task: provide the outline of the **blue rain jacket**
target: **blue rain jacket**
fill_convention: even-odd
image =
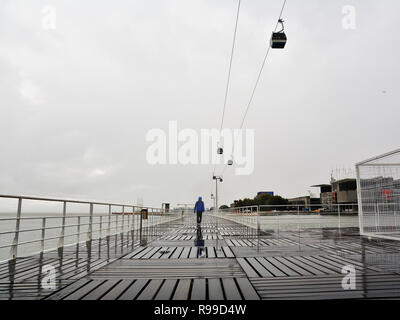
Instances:
[[[196,203],[194,208],[194,212],[204,212],[205,210],[204,206],[204,202],[203,202],[201,197],[199,197],[199,199]]]

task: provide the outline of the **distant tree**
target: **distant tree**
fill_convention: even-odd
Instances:
[[[255,196],[253,199],[247,198],[236,200],[234,200],[233,206],[236,207],[250,206],[261,205],[277,206],[284,205],[288,204],[288,200],[280,196],[273,196],[269,194],[262,194]],[[279,207],[276,208],[279,209]]]
[[[268,200],[266,204],[270,206],[278,206],[272,209],[280,210],[284,210],[287,208],[281,206],[286,205],[289,203],[287,199],[282,198],[281,196],[271,196]]]
[[[222,205],[218,208],[221,209],[227,209],[230,208],[226,205]]]

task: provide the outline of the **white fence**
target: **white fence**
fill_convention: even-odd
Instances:
[[[396,240],[400,240],[400,149],[366,160],[356,164],[359,211],[360,234],[368,236]]]

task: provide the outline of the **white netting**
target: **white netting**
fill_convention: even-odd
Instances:
[[[358,194],[360,222],[360,233],[364,234],[379,237],[400,240],[400,149],[392,152],[358,164],[356,166],[358,173],[357,181],[359,189]]]

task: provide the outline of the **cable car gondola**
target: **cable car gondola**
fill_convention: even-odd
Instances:
[[[223,148],[218,148],[217,150],[217,154],[223,154]]]
[[[273,32],[271,38],[271,48],[276,49],[283,49],[285,46],[287,39],[286,35],[284,31],[284,27],[283,22],[285,22],[281,19],[279,19],[278,22],[279,23],[282,25],[282,29],[281,30],[277,32]]]
[[[227,164],[229,165],[233,165],[233,160],[229,159],[231,160],[228,160]]]

